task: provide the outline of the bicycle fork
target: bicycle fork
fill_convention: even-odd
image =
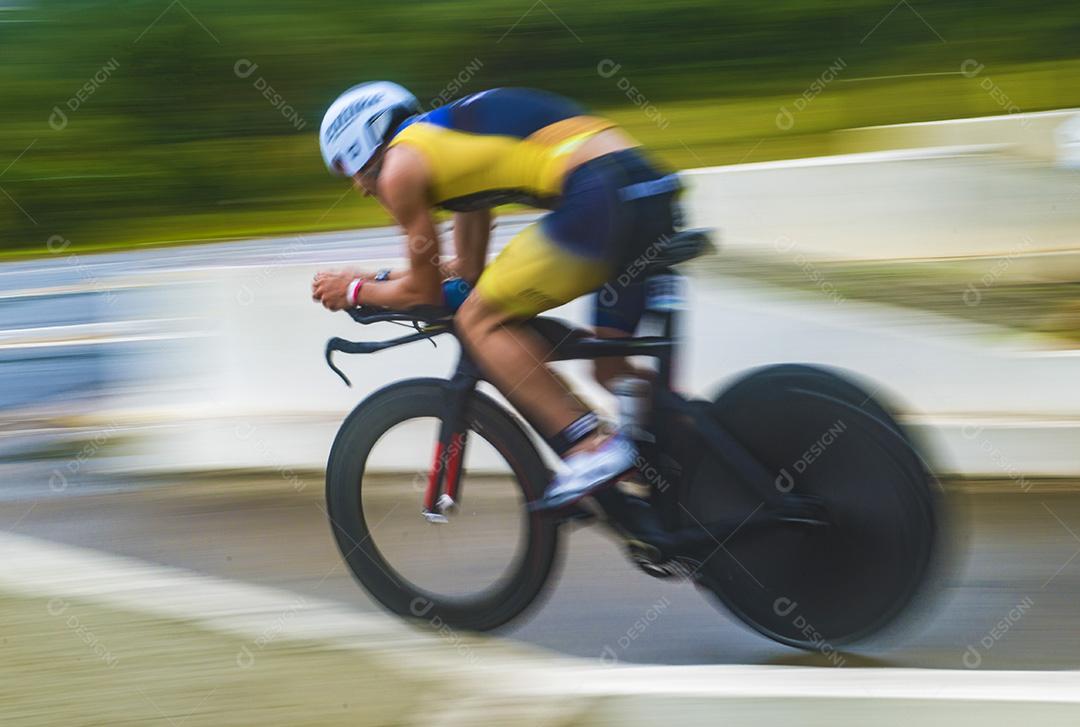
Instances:
[[[422,516],[430,523],[442,524],[447,522],[446,514],[459,505],[462,496],[461,483],[468,431],[466,419],[466,407],[478,381],[478,373],[471,361],[463,356],[453,377],[448,382],[444,412],[440,423],[439,434],[423,500]]]

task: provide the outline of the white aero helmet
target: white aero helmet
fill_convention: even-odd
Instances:
[[[400,85],[385,81],[375,81],[354,86],[339,96],[327,110],[320,127],[320,146],[325,163],[331,171],[352,177],[368,162],[385,140],[387,134],[404,120],[422,110],[416,97]]]

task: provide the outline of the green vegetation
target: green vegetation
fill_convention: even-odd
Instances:
[[[388,669],[390,658],[374,650],[346,650],[325,644],[278,639],[272,630],[257,640],[208,631],[198,625],[124,611],[76,599],[22,597],[1,593],[0,610],[8,633],[0,644],[0,678],[5,687],[4,712],[8,722],[26,724],[59,724],[341,725],[405,723],[415,693],[438,688],[434,681],[406,668]],[[282,622],[295,614],[286,610]]]
[[[753,0],[666,0],[649,3],[504,0],[417,0],[409,3],[303,2],[236,0],[225,5],[207,0],[57,1],[0,8],[2,130],[0,141],[0,256],[47,254],[46,240],[60,234],[81,250],[339,228],[386,222],[382,212],[329,177],[321,166],[315,135],[323,109],[340,90],[363,79],[386,77],[407,84],[426,104],[499,84],[534,86],[562,92],[618,119],[671,166],[686,167],[829,153],[829,131],[852,126],[999,113],[1003,106],[974,80],[958,73],[964,60],[975,59],[1017,108],[1026,111],[1080,104],[1079,16],[1066,0],[918,3],[911,5],[869,0],[757,2]],[[788,129],[776,124],[780,107],[793,108],[804,91],[813,97]],[[840,60],[842,69],[816,93],[811,85]]]

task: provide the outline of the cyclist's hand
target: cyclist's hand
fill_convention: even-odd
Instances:
[[[356,278],[371,279],[374,275],[357,271],[342,271],[338,272],[324,271],[315,275],[312,286],[312,297],[314,301],[319,302],[328,310],[337,311],[352,307],[347,297],[349,284]]]

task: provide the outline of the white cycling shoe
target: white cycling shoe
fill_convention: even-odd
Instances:
[[[546,489],[542,498],[530,504],[529,509],[536,511],[557,509],[574,503],[586,496],[599,491],[635,466],[636,449],[632,441],[621,434],[615,434],[594,450],[577,453],[563,460],[568,470],[557,475]]]

